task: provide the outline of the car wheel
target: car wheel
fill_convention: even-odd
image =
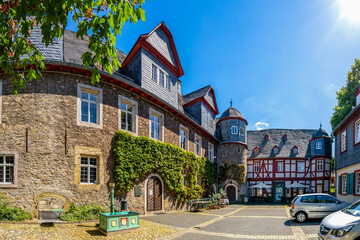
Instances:
[[[300,223],[302,223],[306,221],[307,219],[307,214],[304,212],[297,212],[295,216],[297,221]]]

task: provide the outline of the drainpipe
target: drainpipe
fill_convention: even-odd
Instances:
[[[110,199],[110,212],[111,214],[114,213],[114,191],[115,183],[110,183],[110,192],[111,190]]]

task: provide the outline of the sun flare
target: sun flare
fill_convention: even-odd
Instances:
[[[355,22],[360,22],[360,0],[339,0],[341,7],[342,16],[348,18],[350,21]]]

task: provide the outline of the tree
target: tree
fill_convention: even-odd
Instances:
[[[16,95],[18,87],[25,87],[27,80],[38,79],[42,77],[41,72],[45,67],[42,54],[31,41],[29,37],[34,27],[40,26],[42,33],[42,41],[47,46],[53,43],[54,38],[60,38],[64,33],[64,29],[71,18],[77,25],[78,30],[76,36],[83,39],[87,35],[89,38],[89,51],[82,55],[82,59],[83,63],[86,67],[93,66],[91,79],[92,83],[98,82],[100,78],[99,70],[103,70],[111,73],[115,67],[116,71],[120,64],[116,57],[115,45],[116,43],[116,36],[120,35],[125,23],[129,21],[135,24],[139,20],[145,21],[145,13],[142,7],[145,0],[59,0],[55,1],[45,0],[2,0],[0,6],[0,66],[3,71],[11,76],[13,91]]]
[[[360,86],[360,59],[355,59],[355,63],[351,66],[351,70],[348,73],[346,83],[337,93],[337,99],[338,101],[334,109],[334,111],[330,121],[333,131],[337,127],[340,122],[351,112],[353,106],[355,106],[355,92],[357,87]]]

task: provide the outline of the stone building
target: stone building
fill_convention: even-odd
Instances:
[[[112,74],[102,71],[100,82],[92,85],[90,81],[91,72],[82,65],[81,55],[88,49],[88,39],[78,40],[74,32],[65,30],[64,36],[46,48],[41,42],[40,27],[33,30],[31,39],[43,54],[45,59],[46,69],[41,80],[28,82],[25,89],[19,89],[19,95],[13,95],[10,77],[0,71],[0,191],[13,199],[15,204],[37,216],[39,209],[67,208],[71,202],[78,204],[94,204],[109,205],[109,183],[113,181],[112,174],[114,159],[111,153],[111,147],[115,133],[119,130],[127,131],[135,136],[146,136],[155,140],[172,144],[223,165],[247,164],[252,152],[252,145],[248,145],[247,121],[239,111],[232,107],[228,109],[217,119],[219,113],[213,88],[210,85],[187,94],[182,94],[180,77],[184,74],[172,35],[164,23],[160,23],[150,33],[141,35],[129,53],[117,52],[118,60],[122,63],[122,67]],[[137,211],[143,214],[152,211],[166,211],[185,208],[184,204],[176,201],[159,175],[154,172],[142,178],[126,196],[129,210]],[[235,179],[226,179],[219,182],[214,188],[225,188],[234,201],[242,201],[247,194],[247,183],[240,183]]]

